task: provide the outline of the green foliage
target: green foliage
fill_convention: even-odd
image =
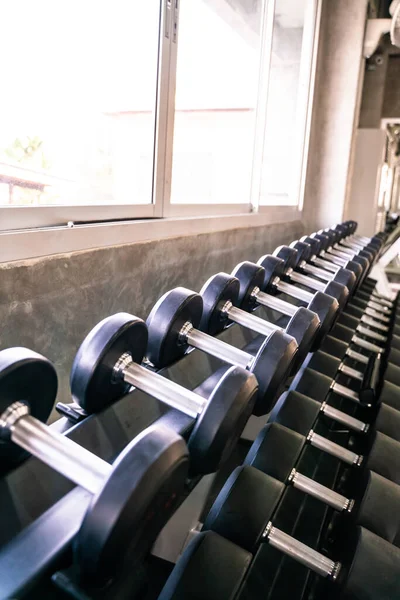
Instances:
[[[43,152],[43,141],[37,136],[27,136],[23,138],[17,137],[14,141],[5,151],[6,156],[12,160],[21,164],[21,165],[47,169],[51,166],[46,159]]]

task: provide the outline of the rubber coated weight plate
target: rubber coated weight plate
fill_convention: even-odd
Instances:
[[[253,557],[250,553],[215,533],[208,531],[196,535],[188,545],[184,553],[175,566],[157,600],[237,600],[237,594]]]
[[[248,466],[242,466],[236,468],[225,483],[204,522],[203,530],[211,530],[253,553],[261,540],[266,527],[285,489],[285,485],[252,467]]]
[[[248,261],[246,261],[237,265],[231,274],[238,279],[240,284],[238,299],[238,306],[244,310],[249,312],[254,310],[258,303],[252,294],[255,288],[264,289],[265,271],[262,267]]]
[[[272,254],[277,257],[283,259],[285,262],[285,271],[289,269],[293,269],[293,270],[297,268],[300,260],[300,253],[295,249],[285,245],[277,247]]]
[[[72,395],[75,401],[88,413],[94,413],[99,411],[123,397],[130,390],[130,385],[121,380],[115,380],[114,368],[122,355],[127,353],[131,355],[133,362],[140,364],[143,359],[147,345],[147,329],[144,321],[127,313],[118,313],[101,321],[87,336],[76,354],[72,368],[70,382]]]
[[[308,309],[316,313],[320,320],[320,329],[315,341],[312,350],[317,350],[318,348],[332,328],[339,314],[339,305],[338,301],[325,293],[320,292],[316,292],[313,298],[309,304]]]
[[[271,293],[276,293],[277,291],[273,283],[273,282],[276,277],[281,278],[285,275],[285,261],[281,259],[276,256],[268,255],[264,255],[257,261],[257,265],[261,266],[265,269],[264,276],[264,282],[261,290]]]
[[[94,496],[75,540],[76,558],[88,580],[107,581],[124,565],[134,569],[134,562],[140,560],[147,554],[159,533],[173,514],[183,490],[188,470],[188,454],[186,445],[180,436],[167,428],[153,426],[144,431],[127,446],[114,463],[112,472],[102,489]]]
[[[326,398],[331,389],[332,378],[323,374],[308,368],[306,368],[299,372],[292,382],[290,388],[291,391],[296,391],[317,400],[322,403]]]
[[[246,424],[252,413],[258,390],[257,380],[247,372],[237,367],[231,367],[217,382],[204,409],[197,419],[188,442],[191,468],[194,472],[203,474],[215,472],[231,453],[241,435]]]
[[[333,297],[338,300],[339,306],[339,310],[343,310],[348,300],[349,296],[349,292],[347,288],[341,284],[334,281],[330,281],[332,282],[328,283],[323,292]]]
[[[397,441],[400,442],[400,411],[395,409],[388,405],[381,403],[379,406],[377,416],[375,422],[375,428],[379,431],[383,433]]]
[[[293,370],[293,366],[294,362],[297,358],[297,343],[292,337],[278,330],[273,332],[265,339],[253,361],[253,365],[251,369],[257,379],[259,386],[258,398],[253,411],[256,416],[266,415],[271,410],[289,375]]]
[[[400,486],[377,474],[371,471],[364,470],[362,480],[357,482],[358,484],[356,490],[360,499],[355,505],[353,511],[353,516],[359,524],[397,546],[400,544],[399,534],[400,530],[400,514],[398,508],[400,505]]]
[[[349,294],[352,294],[355,288],[356,281],[356,277],[354,273],[348,269],[342,268],[335,275],[332,281],[336,282],[345,286],[348,290]]]
[[[288,247],[293,248],[298,251],[301,257],[301,260],[308,262],[310,261],[313,254],[312,250],[311,245],[301,241],[296,241],[292,242]]]
[[[393,439],[383,433],[375,431],[369,438],[370,445],[370,449],[365,460],[365,466],[375,472],[395,483],[400,485],[400,443]]]
[[[42,356],[28,349],[19,347],[5,349],[0,352],[0,415],[12,404],[18,400],[29,405],[31,414],[42,422],[46,422],[51,412],[56,398],[58,385],[56,372],[52,363]],[[5,442],[0,441],[0,466],[11,466],[29,455],[26,452],[6,439]]]
[[[164,294],[156,303],[146,321],[149,335],[147,356],[155,366],[160,368],[171,364],[186,353],[188,345],[180,340],[180,333],[183,326],[189,322],[197,329],[200,324],[203,307],[203,301],[200,295],[185,288],[179,287]]]
[[[308,353],[310,352],[314,345],[317,334],[318,336],[320,325],[320,321],[317,314],[303,307],[299,307],[294,315],[290,319],[285,330],[287,334],[292,336],[297,341],[298,347],[298,354],[296,362],[299,367]]]
[[[203,311],[200,326],[201,330],[213,336],[222,331],[227,325],[229,321],[223,314],[222,311],[226,303],[230,302],[235,306],[237,305],[239,289],[239,282],[236,278],[224,273],[218,273],[210,278],[204,285],[200,291],[200,294],[203,300]]]
[[[363,270],[360,264],[359,263],[354,261],[355,260],[351,260],[346,263],[345,269],[349,270],[350,271],[355,275],[356,279],[356,285],[358,285],[361,280],[362,274],[363,274]]]
[[[305,437],[277,423],[270,423],[263,427],[252,444],[243,464],[251,466],[276,479],[281,482],[286,483],[286,482],[299,459],[305,444]]]
[[[393,600],[400,597],[400,550],[382,538],[364,528],[358,527],[354,533],[355,539],[353,543],[347,543],[345,547],[349,557],[350,567],[340,571],[338,584],[342,583],[342,590],[346,598],[361,598],[365,600]]]
[[[271,413],[268,420],[279,424],[304,436],[307,436],[309,432],[314,426],[317,419],[321,414],[321,403],[307,396],[297,392],[291,391],[282,395]]]

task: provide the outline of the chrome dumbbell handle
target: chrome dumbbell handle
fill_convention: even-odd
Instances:
[[[291,557],[298,562],[304,565],[321,576],[335,580],[339,573],[341,564],[333,561],[299,541],[273,526],[270,521],[267,526],[262,537],[272,546],[286,555]]]
[[[366,433],[369,429],[369,425],[364,422],[349,415],[340,410],[333,407],[329,405],[324,402],[321,406],[321,411],[324,415],[356,432],[362,433]]]
[[[38,458],[52,468],[83,488],[94,494],[100,490],[112,470],[112,466],[70,439],[54,431],[29,414],[30,413],[28,405],[18,401],[9,406],[5,412],[0,416],[0,432],[2,436],[6,436],[19,446]]]
[[[189,323],[184,325],[181,331],[181,335],[183,343],[186,343],[218,358],[225,362],[245,368],[250,368],[254,360],[254,357],[248,353],[207,334],[204,333],[196,329]]]
[[[177,384],[170,380],[132,361],[129,355],[123,355],[114,369],[115,376],[119,375],[129,384],[154,397],[171,407],[180,410],[192,418],[196,418],[208,401],[194,392]]]
[[[312,446],[324,451],[349,465],[358,466],[362,465],[363,457],[355,453],[317,434],[311,429],[306,439]]]
[[[300,473],[294,468],[289,478],[289,482],[296,488],[332,507],[336,510],[341,512],[345,511],[350,512],[354,505],[353,501],[306,476]]]
[[[226,314],[228,318],[240,325],[257,332],[260,334],[267,336],[272,332],[278,330],[282,331],[282,328],[264,319],[233,306],[231,302],[227,302],[221,311]]]
[[[270,295],[258,290],[255,294],[255,298],[259,304],[288,316],[293,316],[298,309],[298,307],[277,297]],[[277,284],[280,283],[278,279]]]

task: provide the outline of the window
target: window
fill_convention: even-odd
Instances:
[[[312,68],[317,6],[316,0],[276,0],[274,9],[272,38],[268,85],[267,108],[265,115],[260,190],[260,204],[267,205],[298,204],[300,200],[300,184],[306,133],[307,112]]]
[[[172,170],[171,204],[246,204],[249,211],[256,106],[260,47],[260,28],[263,0],[222,2],[218,0],[194,0],[181,3],[179,22],[179,40],[177,61]]]
[[[1,55],[8,58],[2,62],[2,80],[4,84],[0,115],[0,181],[9,187],[6,194],[2,189],[0,200],[2,205],[25,206],[72,205],[150,205],[152,201],[159,37],[160,1],[119,0],[55,2],[51,0],[23,0],[4,4],[1,9],[4,14],[0,46]]]
[[[258,204],[297,204],[304,154],[311,68],[319,0],[120,0],[55,2],[51,0],[22,0],[4,3],[1,9],[3,27],[0,44],[4,90],[0,112],[0,230],[10,229],[148,217],[248,213],[258,211]]]

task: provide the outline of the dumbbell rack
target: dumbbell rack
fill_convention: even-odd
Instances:
[[[71,544],[90,501],[90,495],[80,488],[76,488],[61,476],[33,458],[0,480],[0,505],[2,509],[0,533],[0,598],[66,598],[50,580],[53,574],[64,589],[74,582],[67,579]],[[154,423],[164,424],[186,437],[194,421],[180,412],[168,408],[137,390],[133,390],[130,394],[100,414],[81,419],[76,412],[76,423],[63,417],[51,426],[107,461],[112,461],[133,438],[145,428]],[[332,519],[332,510],[291,487],[276,514],[275,524],[312,547],[320,547],[330,542],[326,524]],[[265,543],[259,551],[268,554],[268,562],[274,575],[273,581],[266,581],[266,597],[289,597],[293,600],[302,597],[304,590],[311,590],[316,583],[316,578],[305,569],[290,562],[290,577],[287,560]],[[194,350],[163,372],[165,376],[201,394],[220,367],[225,367],[223,362]],[[342,475],[333,459],[309,446],[302,459],[301,472],[332,488]],[[251,351],[262,338],[248,329],[244,329],[238,325],[232,325],[217,337],[243,350]],[[342,433],[331,429],[321,422],[317,432],[343,445],[347,445]],[[249,570],[245,590],[250,600],[253,579],[259,579],[264,574]],[[186,495],[199,482],[197,478],[187,482]],[[259,312],[268,315],[269,320],[276,322],[274,314],[260,306]],[[79,595],[79,589],[71,597],[87,600],[87,596]],[[144,565],[150,580],[152,565]],[[142,600],[152,600],[153,596],[144,596]]]
[[[90,501],[90,495],[81,488],[75,487],[67,480],[35,458],[31,459],[0,480],[0,504],[2,511],[0,534],[0,566],[1,598],[28,597],[45,597],[46,590],[51,590],[51,598],[65,597],[50,580],[53,574],[64,587],[70,585],[63,570],[68,565],[70,546]],[[193,425],[193,420],[180,412],[166,407],[134,388],[130,394],[98,415],[93,415],[83,419],[75,412],[76,423],[64,416],[50,426],[75,441],[105,460],[112,461],[133,438],[145,428],[154,423],[164,424],[185,437]],[[165,376],[200,393],[205,389],[213,376],[225,364],[194,349],[172,366],[162,371]],[[308,498],[291,499],[299,504],[298,514],[306,515],[291,524],[294,533],[302,523],[308,521],[307,515],[312,514],[319,526],[307,536],[309,544],[317,544],[324,529],[324,522],[327,510]],[[247,329],[232,325],[217,337],[243,349],[254,346],[261,337]],[[309,471],[311,475],[322,477],[319,473],[321,466],[311,458]],[[197,483],[196,479],[187,482],[187,495]],[[331,472],[333,479],[325,485],[333,485],[336,473]],[[284,579],[284,560],[280,570]],[[286,521],[284,506],[281,517]],[[319,518],[315,519],[316,511],[320,513]],[[75,414],[72,406],[71,417]],[[46,482],[45,489],[41,482]]]

